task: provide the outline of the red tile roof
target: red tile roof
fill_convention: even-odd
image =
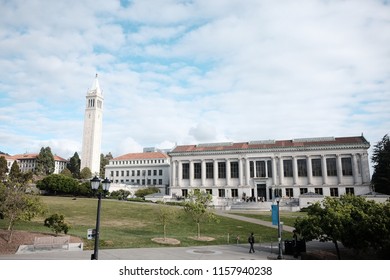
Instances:
[[[192,145],[184,145],[178,146],[173,149],[171,153],[184,152],[220,151],[239,150],[262,149],[282,148],[297,147],[307,147],[320,146],[360,144],[369,146],[369,142],[362,136],[356,137],[342,137],[336,138],[332,137],[314,138],[307,138],[288,140],[273,140],[257,141],[234,143],[216,143]]]
[[[164,159],[168,158],[168,155],[165,154],[160,152],[147,152],[143,153],[131,153],[120,156],[113,159],[114,160],[134,160],[153,159]]]

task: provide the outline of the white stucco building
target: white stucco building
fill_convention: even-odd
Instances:
[[[101,141],[102,137],[102,128],[103,106],[103,98],[102,91],[99,84],[97,73],[91,88],[87,93],[86,98],[86,106],[84,119],[83,140],[82,144],[81,163],[81,170],[86,167],[88,167],[94,175],[99,174],[100,172]]]
[[[192,190],[197,189],[204,190],[212,194],[216,205],[224,204],[228,200],[233,204],[247,200],[266,203],[272,201],[274,189],[281,189],[281,195],[288,201],[299,204],[299,199],[313,195],[316,199],[326,196],[339,196],[346,193],[350,193],[358,195],[370,193],[370,185],[369,161],[367,151],[371,144],[362,136],[357,137],[337,137],[311,138],[287,140],[271,140],[236,143],[217,143],[177,146],[168,154],[171,158],[171,174],[170,191],[173,197],[184,197]],[[308,205],[299,205],[303,207]]]
[[[15,161],[17,162],[21,172],[30,172],[28,171],[34,172],[37,164],[36,162],[39,154],[35,153],[26,153],[24,154],[20,154],[11,156],[7,155],[0,155],[5,157],[7,161],[7,165],[9,172],[10,170],[12,165]],[[60,174],[66,167],[68,162],[69,161],[59,156],[55,155],[54,154],[54,158],[55,168],[53,174]]]
[[[125,185],[127,190],[131,185],[134,188],[144,188],[150,186],[157,186],[162,194],[167,194],[168,192],[170,171],[170,161],[168,155],[165,153],[151,148],[147,148],[141,153],[131,153],[120,156],[110,160],[108,165],[105,168],[105,177],[110,179],[114,188],[121,187],[117,185]]]

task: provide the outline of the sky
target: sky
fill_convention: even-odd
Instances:
[[[112,153],[114,157],[133,152],[141,152],[143,147],[172,148],[176,145],[218,142],[241,142],[272,139],[281,140],[298,138],[359,136],[363,134],[373,147],[390,129],[390,2],[375,0],[299,0],[295,1],[249,0],[144,0],[124,1],[88,0],[28,0],[0,0],[0,151],[11,154],[38,153],[41,147],[49,146],[54,154],[68,158],[81,150],[86,95],[97,73],[104,98],[102,153]]]

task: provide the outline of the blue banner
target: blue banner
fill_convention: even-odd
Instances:
[[[272,225],[278,225],[278,218],[279,212],[278,214],[279,208],[278,210],[278,205],[272,205]]]

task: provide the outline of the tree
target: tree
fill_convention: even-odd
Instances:
[[[73,194],[77,193],[79,183],[78,182],[78,181],[70,177],[60,174],[52,174],[37,182],[37,187],[41,190],[43,190],[51,194]]]
[[[211,194],[205,192],[201,192],[199,189],[189,193],[189,201],[186,202],[184,206],[184,211],[189,214],[192,219],[197,225],[197,234],[198,240],[201,236],[200,227],[200,223],[207,221],[218,221],[214,213],[210,211],[210,205],[212,201],[212,197]]]
[[[92,173],[90,169],[91,168],[85,167],[81,170],[80,175],[80,179],[88,179],[92,177]]]
[[[304,218],[298,218],[295,223],[295,227],[298,233],[307,241],[317,239],[324,242],[329,241],[333,242],[335,246],[338,258],[341,259],[338,242],[342,243],[344,247],[354,249],[358,254],[363,251],[372,250],[379,254],[385,254],[389,252],[390,244],[390,202],[382,203],[377,203],[371,200],[367,200],[364,198],[351,195],[344,195],[339,198],[325,197],[322,207],[319,202],[308,207],[308,215]]]
[[[73,174],[71,172],[68,168],[66,168],[62,170],[60,174],[68,177],[73,178]]]
[[[69,169],[72,174],[74,178],[80,178],[80,167],[81,161],[77,152],[75,152],[73,156],[69,159],[69,163],[67,164],[67,168]]]
[[[371,182],[371,185],[374,191],[379,193],[390,194],[390,139],[387,134],[374,146],[372,158],[374,171]]]
[[[9,235],[8,242],[11,243],[12,241],[12,236],[14,225],[19,221],[29,221],[35,217],[41,215],[45,212],[45,207],[41,201],[39,196],[30,193],[26,193],[27,187],[26,182],[20,182],[23,180],[19,180],[19,183],[9,180],[4,184],[0,184],[0,212],[8,222],[8,227]]]
[[[55,213],[57,214],[54,214],[44,220],[44,226],[51,228],[55,233],[57,235],[63,231],[66,235],[67,234],[70,228],[70,225],[67,223],[65,221],[64,215]]]
[[[18,180],[21,176],[21,172],[18,164],[17,161],[14,161],[11,167],[9,175],[10,180],[14,180],[14,181]]]
[[[176,209],[177,208],[167,206],[165,205],[161,205],[159,209],[159,213],[158,217],[163,227],[164,241],[166,240],[167,226],[170,223],[176,220],[178,213]]]
[[[55,164],[54,157],[51,151],[50,147],[42,148],[44,147],[42,147],[39,154],[36,159],[36,171],[38,175],[49,175],[53,173],[55,169]]]
[[[5,180],[6,176],[6,175],[8,172],[7,160],[6,159],[4,156],[0,156],[0,181],[1,181]]]
[[[110,151],[108,154],[104,156],[105,155],[101,154],[100,167],[100,177],[103,178],[105,177],[105,166],[108,165],[110,160],[114,158],[113,157]]]

